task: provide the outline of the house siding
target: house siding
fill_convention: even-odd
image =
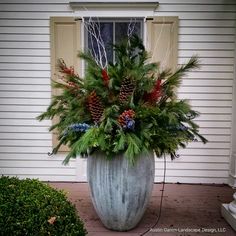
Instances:
[[[47,154],[52,148],[51,142],[52,136],[48,131],[51,121],[38,122],[35,117],[45,110],[49,104],[51,96],[50,75],[50,51],[49,18],[53,16],[73,16],[95,14],[99,16],[124,16],[124,12],[98,11],[94,10],[75,13],[69,6],[69,0],[18,0],[0,0],[0,174],[14,176],[36,178],[53,181],[74,181],[85,180],[86,161],[72,160],[67,167],[61,164],[65,156],[61,154],[51,158]],[[159,0],[159,6],[154,15],[159,16],[179,16],[179,22],[178,65],[184,63],[194,54],[199,56],[201,66],[199,70],[189,73],[184,79],[179,91],[179,97],[189,99],[194,108],[202,114],[196,121],[200,126],[200,132],[210,141],[206,145],[196,142],[189,144],[187,149],[179,150],[180,158],[172,162],[168,158],[167,167],[167,182],[198,183],[228,183],[229,161],[231,146],[232,94],[233,88],[235,60],[235,44],[236,2],[232,0]],[[161,181],[163,174],[163,159],[157,159],[156,164],[156,181]],[[152,16],[154,12],[134,11],[127,11],[127,16]]]

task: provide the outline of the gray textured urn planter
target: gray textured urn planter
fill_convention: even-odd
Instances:
[[[131,165],[125,157],[121,155],[116,156],[111,160],[107,160],[102,154],[94,154],[88,158],[87,172],[89,185],[90,187],[92,201],[95,209],[102,222],[107,228],[118,231],[126,231],[135,227],[141,219],[145,211],[152,192],[154,177],[154,154],[150,153],[149,155],[144,155],[139,157],[135,165]]]

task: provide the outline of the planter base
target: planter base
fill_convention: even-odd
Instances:
[[[88,166],[87,170],[88,176],[88,180],[91,192],[91,196],[94,207],[103,224],[109,229],[119,231],[127,231],[135,227],[141,219],[146,209],[152,191],[154,179],[154,154],[150,153],[149,155],[141,156],[137,159],[136,165],[131,165],[125,157],[121,155],[115,156],[112,160],[108,160],[103,155],[98,154],[88,157]]]

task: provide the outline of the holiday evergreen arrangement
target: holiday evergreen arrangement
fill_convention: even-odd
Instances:
[[[66,145],[71,149],[64,161],[65,163],[79,155],[91,155],[95,152],[101,152],[109,158],[116,158],[116,154],[124,153],[131,163],[135,163],[135,159],[141,154],[153,151],[159,157],[166,153],[173,159],[177,156],[176,151],[180,148],[185,148],[189,142],[196,140],[206,143],[206,139],[199,134],[199,127],[193,120],[200,114],[191,108],[188,101],[177,99],[177,89],[180,85],[182,77],[188,72],[198,67],[198,60],[193,56],[186,64],[181,66],[174,72],[168,69],[161,71],[158,63],[150,63],[147,52],[141,40],[136,35],[117,45],[114,45],[116,59],[114,63],[110,63],[105,67],[100,66],[90,53],[80,53],[80,57],[86,61],[86,76],[82,78],[75,72],[73,67],[68,67],[61,58],[58,63],[59,70],[61,74],[59,82],[54,81],[53,86],[62,90],[61,94],[54,96],[50,105],[46,111],[37,118],[40,120],[58,118],[58,122],[50,127],[50,131],[57,129],[59,143],[51,153],[56,154],[62,144]]]

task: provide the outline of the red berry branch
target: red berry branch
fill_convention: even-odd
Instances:
[[[152,91],[149,93],[144,94],[144,100],[150,103],[154,103],[158,101],[158,100],[161,96],[162,94],[161,79],[158,79],[156,82],[154,87]]]
[[[102,78],[105,86],[108,87],[109,81],[109,77],[107,71],[104,69],[102,69]]]

